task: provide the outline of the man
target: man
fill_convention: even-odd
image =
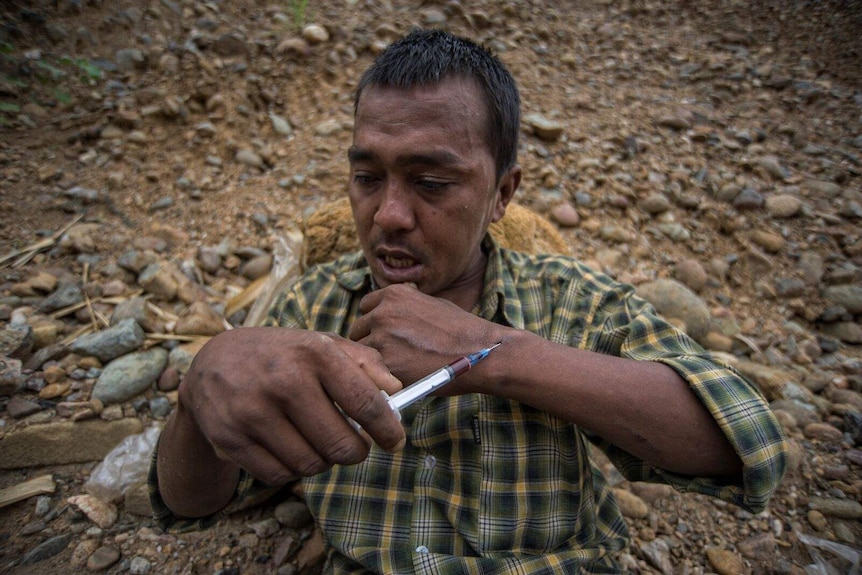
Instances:
[[[349,194],[362,251],[309,271],[273,308],[270,328],[234,330],[216,337],[201,350],[180,389],[178,408],[163,432],[152,475],[159,483],[154,499],[157,516],[167,525],[179,517],[205,524],[231,501],[248,495],[255,480],[275,487],[303,477],[306,500],[334,550],[333,569],[339,573],[615,573],[614,555],[627,544],[626,527],[601,472],[589,462],[586,438],[598,443],[630,479],[664,481],[676,487],[716,495],[753,511],[762,510],[784,471],[785,445],[775,418],[750,385],[658,317],[631,290],[565,256],[529,256],[500,249],[485,231],[503,216],[521,181],[516,158],[520,102],[513,79],[498,60],[471,42],[440,32],[415,32],[390,46],[363,76],[357,89]],[[379,390],[390,393],[461,356],[500,341],[503,345],[433,398],[405,410],[403,423],[393,415]],[[363,426],[361,434],[348,425],[345,414]]]

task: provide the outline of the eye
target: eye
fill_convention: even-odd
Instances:
[[[416,181],[416,185],[421,189],[426,192],[439,192],[444,190],[452,183],[445,181],[434,180],[428,179],[421,179]]]
[[[353,175],[353,182],[360,186],[371,186],[379,179],[374,176],[369,174],[358,173]]]

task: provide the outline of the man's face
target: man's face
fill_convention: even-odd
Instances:
[[[379,287],[413,281],[422,292],[456,301],[466,293],[473,293],[482,284],[486,259],[480,248],[481,240],[490,222],[500,219],[519,182],[521,169],[515,167],[496,182],[494,159],[485,138],[486,112],[476,81],[462,78],[449,78],[437,84],[409,89],[369,87],[362,93],[356,115],[353,144],[349,151],[350,171],[349,195],[361,245]]]

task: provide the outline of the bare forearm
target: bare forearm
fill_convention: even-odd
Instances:
[[[505,333],[507,351],[497,356],[497,361],[487,363],[495,369],[486,380],[493,386],[484,392],[525,403],[571,421],[650,463],[676,473],[701,476],[739,476],[742,464],[715,421],[685,382],[673,369],[660,363],[635,361],[571,348],[549,342],[531,333],[511,330]]]
[[[160,436],[157,466],[160,492],[165,503],[175,515],[188,518],[205,517],[219,511],[227,505],[233,497],[239,478],[239,467],[228,461],[219,458],[192,418],[179,407],[168,422]]]

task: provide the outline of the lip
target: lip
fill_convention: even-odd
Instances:
[[[397,283],[412,282],[417,283],[422,271],[422,264],[420,259],[402,250],[378,249],[375,254],[378,269],[383,279],[388,283]]]

